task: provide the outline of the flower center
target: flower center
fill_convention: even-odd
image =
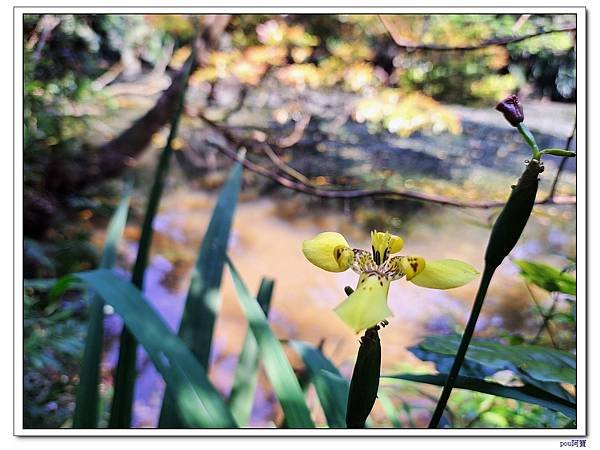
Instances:
[[[385,263],[390,255],[391,251],[391,243],[392,237],[389,233],[385,233],[374,231],[371,233],[372,243],[372,249],[373,259],[376,265],[380,266]]]

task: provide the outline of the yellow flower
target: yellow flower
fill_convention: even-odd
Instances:
[[[461,286],[475,279],[479,273],[475,268],[462,261],[450,259],[427,261],[419,256],[390,256],[403,250],[404,241],[400,237],[387,233],[373,231],[371,235],[372,245],[372,254],[364,250],[351,248],[345,238],[338,232],[322,232],[314,238],[303,242],[303,253],[310,262],[318,267],[331,272],[341,272],[350,268],[360,275],[356,290],[334,309],[339,317],[356,332],[372,327],[387,318],[393,315],[387,304],[387,297],[390,283],[404,277],[417,286],[436,289],[448,289]]]

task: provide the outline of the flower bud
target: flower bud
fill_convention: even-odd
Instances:
[[[364,428],[366,420],[370,413],[377,397],[377,393],[379,385],[381,361],[381,347],[378,333],[379,325],[366,330],[364,335],[361,339],[356,362],[354,368],[349,390],[347,407],[346,412],[346,423],[348,428]]]
[[[516,95],[511,95],[496,105],[496,110],[502,112],[505,118],[512,126],[517,127],[519,123],[523,122],[524,116],[523,109]]]

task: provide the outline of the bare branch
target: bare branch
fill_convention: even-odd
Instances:
[[[236,104],[230,109],[226,111],[221,119],[224,123],[228,121],[231,116],[241,110],[244,105],[248,95],[249,90],[247,85],[242,84],[239,93]]]
[[[268,144],[264,143],[262,147],[264,151],[274,164],[281,170],[287,174],[291,177],[306,185],[312,185],[311,181],[304,175],[291,167],[284,162],[273,150]]]
[[[534,303],[538,312],[542,318],[542,323],[537,333],[533,339],[532,338],[531,344],[536,344],[543,331],[546,330],[549,336],[551,341],[554,348],[558,348],[555,341],[553,334],[549,326],[548,322],[554,311],[555,306],[557,301],[556,296],[553,298],[553,302],[551,310],[548,314],[545,314],[539,302],[533,292],[530,285],[527,281],[523,281],[526,287],[530,297]]]
[[[550,199],[554,196],[557,186],[559,178],[564,167],[569,157],[563,157],[560,163],[547,198]],[[569,150],[573,139],[576,133],[576,121],[575,121],[572,132],[566,141],[564,149]]]
[[[285,137],[278,140],[277,145],[280,148],[286,148],[291,147],[298,143],[304,134],[304,132],[309,124],[311,119],[311,115],[304,115],[300,120],[295,123],[294,129],[291,134]]]
[[[572,24],[553,29],[541,30],[528,34],[520,36],[510,36],[485,40],[473,45],[453,46],[447,46],[431,44],[421,44],[410,42],[402,38],[384,16],[379,15],[379,18],[390,35],[395,44],[402,49],[413,50],[442,51],[471,51],[493,46],[505,46],[509,44],[520,42],[537,36],[554,33],[576,31],[576,25]]]
[[[452,199],[441,195],[427,194],[415,191],[388,189],[384,188],[378,189],[325,189],[319,188],[305,182],[307,178],[300,173],[301,177],[293,176],[297,181],[293,181],[249,160],[240,158],[236,152],[230,148],[209,142],[210,146],[216,149],[232,160],[241,162],[247,169],[268,178],[282,186],[295,191],[322,198],[337,198],[346,199],[376,197],[400,198],[462,208],[487,209],[505,206],[505,201],[490,201],[468,202]],[[242,140],[237,137],[227,128],[209,119],[200,112],[196,115],[223,136],[231,146],[236,148],[255,143]],[[554,196],[535,202],[539,204],[571,205],[576,204],[576,196]],[[278,165],[285,164],[280,159]]]
[[[405,190],[381,189],[334,190],[318,188],[288,179],[247,159],[240,158],[235,151],[230,148],[211,142],[207,144],[233,160],[242,163],[244,167],[251,171],[270,179],[283,187],[299,192],[322,198],[328,198],[351,199],[373,197],[400,198],[462,208],[486,209],[504,206],[505,201],[494,201],[466,202],[453,199],[443,196]],[[536,204],[576,204],[576,196],[565,196],[537,201]]]

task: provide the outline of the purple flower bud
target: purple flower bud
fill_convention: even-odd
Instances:
[[[523,109],[516,95],[511,95],[502,101],[496,106],[496,110],[502,112],[505,118],[511,125],[515,127],[524,120],[524,116]]]

